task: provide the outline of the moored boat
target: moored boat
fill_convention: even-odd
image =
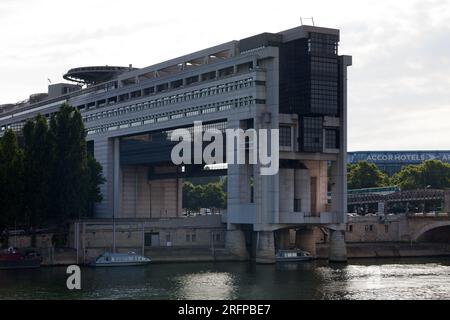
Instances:
[[[17,248],[10,247],[5,251],[0,253],[0,269],[19,269],[40,268],[42,260],[40,256],[33,251],[29,251],[24,253],[20,252]]]
[[[313,259],[313,258],[309,252],[303,250],[297,249],[292,249],[290,250],[278,250],[276,254],[276,261],[279,262],[290,262],[303,261],[307,261]]]
[[[101,255],[94,260],[90,265],[94,267],[103,267],[132,266],[145,265],[151,262],[150,259],[132,252],[126,253],[112,253],[106,252]]]

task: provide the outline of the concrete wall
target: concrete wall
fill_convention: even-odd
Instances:
[[[328,208],[327,204],[328,182],[327,161],[304,161],[304,163],[307,168],[310,175],[311,181],[311,214],[316,215],[320,212],[327,212],[329,208]]]
[[[366,216],[350,217],[348,222],[347,229],[345,236],[347,242],[387,242],[410,241],[417,241],[421,235],[428,231],[445,226],[450,226],[450,218],[445,214],[443,215],[437,215],[409,216],[403,215],[381,216]]]
[[[180,216],[182,211],[182,179],[148,180],[148,171],[147,167],[141,166],[122,166],[121,171],[122,184],[121,205],[120,218],[149,218],[176,217]]]
[[[8,244],[9,246],[13,246],[19,248],[27,248],[31,247],[32,240],[31,242],[32,237],[29,235],[16,235],[18,236],[11,235],[8,240]],[[39,248],[49,248],[53,246],[52,241],[53,233],[44,233],[42,234],[37,234],[36,237],[36,247]]]
[[[295,198],[301,200],[301,212],[311,212],[311,183],[310,174],[308,170],[300,169],[295,169]]]
[[[280,190],[283,191],[279,194],[280,200],[279,204],[280,212],[294,212],[294,195],[295,185],[294,187],[295,179],[295,169],[279,169],[279,176]]]
[[[381,222],[378,217],[363,217],[356,217],[350,218],[345,236],[346,241],[350,243],[353,242],[377,242],[400,241],[400,219],[396,217]]]
[[[280,193],[280,212],[294,212],[294,199],[299,199],[301,203],[301,208],[297,212],[311,213],[311,179],[309,170],[303,169],[292,169],[280,169],[279,173]]]
[[[165,219],[116,219],[115,234],[116,244],[116,248],[131,248],[135,250],[141,250],[143,246],[150,247],[150,245],[145,245],[145,234],[159,234],[154,239],[160,240],[156,243],[152,241],[151,247],[211,247],[214,240],[214,246],[219,247],[223,247],[225,243],[225,225],[221,223],[220,215],[205,216]],[[86,220],[79,223],[79,248],[103,248],[107,250],[111,250],[113,243],[113,225],[111,220],[107,221]],[[69,247],[76,248],[75,225],[72,225],[69,237]]]

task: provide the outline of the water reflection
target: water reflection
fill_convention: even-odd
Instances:
[[[329,267],[321,267],[317,271],[321,273],[325,282],[325,293],[324,298],[329,299],[360,299],[364,300],[387,299],[391,300],[412,299],[450,299],[450,266],[447,265],[448,259],[442,263],[388,263],[376,265],[371,265],[353,264],[337,268]]]
[[[179,284],[177,297],[180,299],[217,299],[222,300],[235,299],[234,290],[233,277],[231,274],[222,272],[203,272],[205,273],[183,275],[177,278],[176,280]]]
[[[324,261],[317,261],[268,265],[256,265],[249,263],[202,263],[154,264],[144,267],[116,268],[82,268],[82,291],[67,291],[65,283],[67,276],[63,267],[43,268],[36,270],[0,270],[0,299],[450,299],[450,259],[403,259],[401,260],[370,260],[352,261],[347,265],[331,265]]]

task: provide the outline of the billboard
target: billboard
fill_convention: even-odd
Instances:
[[[390,164],[388,163],[397,164],[417,164],[427,160],[440,160],[444,162],[450,163],[450,151],[368,151],[364,152],[348,152],[348,163],[355,163],[359,161],[365,161],[382,164]]]

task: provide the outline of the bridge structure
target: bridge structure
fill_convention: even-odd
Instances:
[[[294,229],[298,245],[315,253],[314,228],[325,227],[330,230],[330,261],[346,261],[344,233],[347,216],[346,185],[347,69],[352,63],[351,56],[338,56],[339,30],[309,26],[302,26],[276,33],[263,33],[236,41],[232,41],[143,68],[113,70],[103,82],[104,68],[96,76],[96,68],[77,68],[68,73],[66,79],[86,79],[88,71],[90,84],[87,88],[28,105],[20,110],[2,113],[0,117],[0,134],[9,128],[20,131],[26,121],[40,113],[49,118],[58,110],[62,103],[69,103],[81,112],[87,132],[88,147],[102,166],[106,182],[101,188],[104,200],[95,209],[95,218],[129,219],[182,218],[183,201],[182,196],[183,178],[205,174],[205,163],[175,165],[171,158],[171,151],[176,143],[169,138],[175,129],[183,128],[194,132],[194,121],[202,121],[201,134],[208,129],[216,129],[223,133],[228,129],[279,130],[279,141],[268,140],[269,145],[280,146],[270,154],[279,160],[278,172],[267,175],[262,173],[267,165],[260,163],[234,164],[225,157],[226,169],[219,173],[227,176],[227,211],[222,220],[226,226],[226,248],[240,255],[250,254],[247,249],[251,245],[251,253],[260,263],[274,263],[276,249],[282,249]],[[246,146],[245,153],[246,160],[256,147]],[[331,202],[327,200],[328,183],[331,179]],[[237,137],[234,152],[242,145]]]
[[[365,206],[371,204],[377,204],[378,212],[381,213],[389,213],[389,205],[395,203],[403,203],[408,204],[413,202],[424,203],[432,201],[440,201],[442,210],[445,212],[450,212],[450,190],[428,189],[420,189],[418,190],[414,190],[396,191],[384,194],[380,193],[358,193],[348,194],[347,198],[349,207]],[[408,205],[405,207],[408,208]]]
[[[361,243],[373,243],[380,242],[387,243],[408,242],[412,243],[417,242],[426,242],[446,244],[450,244],[450,215],[447,213],[419,213],[414,215],[408,214],[370,215],[349,217],[348,225],[346,235],[346,240],[350,243],[354,242]]]

